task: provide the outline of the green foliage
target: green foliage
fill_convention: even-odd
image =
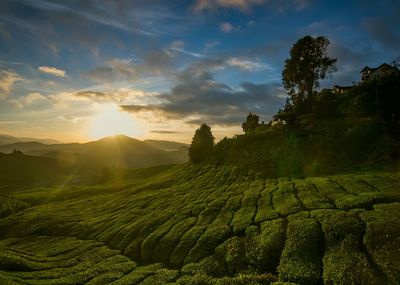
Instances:
[[[320,280],[322,271],[322,265],[321,258],[323,255],[323,235],[319,223],[312,219],[294,219],[289,221],[287,232],[287,240],[282,255],[278,269],[280,281],[288,281],[303,284],[320,284]]]
[[[206,124],[202,124],[199,129],[197,129],[193,138],[191,144],[189,148],[189,158],[192,163],[197,163],[201,162],[211,155],[214,145],[214,138],[211,132],[211,128]]]
[[[242,123],[242,128],[244,132],[244,133],[248,133],[256,131],[259,127],[259,116],[255,114],[249,113],[247,117],[246,116],[246,121]]]
[[[326,250],[323,259],[324,268],[323,273],[323,279],[326,284],[353,284],[357,283],[366,284],[385,284],[380,278],[380,274],[376,272],[370,262],[368,255],[365,251],[362,239],[364,230],[364,225],[357,217],[349,213],[331,210],[317,210],[314,214],[321,223],[325,238],[325,246]]]
[[[285,61],[285,66],[282,74],[284,87],[288,90],[290,95],[294,96],[294,102],[298,99],[300,100],[306,96],[311,97],[313,94],[313,89],[319,86],[319,79],[325,79],[326,75],[337,70],[335,66],[336,59],[329,58],[327,55],[327,48],[329,44],[329,40],[325,37],[317,37],[305,36],[296,42],[291,49],[290,54],[290,58]]]
[[[271,284],[278,279],[299,284],[344,284],[361,282],[375,284],[395,283],[400,275],[397,251],[399,244],[398,216],[400,197],[399,191],[400,175],[396,172],[366,172],[307,178],[254,179],[254,172],[241,173],[240,168],[227,165],[220,167],[188,164],[184,166],[123,172],[118,175],[119,183],[111,182],[93,186],[69,186],[53,188],[35,188],[17,191],[13,197],[16,202],[31,201],[24,209],[16,209],[0,220],[0,279],[3,284],[142,284]]]
[[[246,233],[246,255],[251,266],[259,272],[268,272],[275,273],[284,246],[285,234],[285,225],[284,220],[280,219],[269,221],[267,221],[261,224],[261,234],[255,233],[257,234]]]
[[[360,216],[366,224],[365,241],[366,248],[379,268],[380,268],[387,277],[387,283],[394,284],[400,280],[400,253],[394,249],[400,249],[400,239],[398,227],[400,223],[400,203],[394,203],[392,204],[386,204],[376,205],[373,210],[361,212]],[[384,278],[380,280],[385,281]]]

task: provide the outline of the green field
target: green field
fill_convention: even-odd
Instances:
[[[392,284],[400,284],[400,172],[366,172],[300,179],[281,178],[277,179],[260,179],[238,175],[234,168],[227,166],[220,167],[184,165],[134,170],[117,177],[105,184],[88,186],[64,185],[57,187],[24,189],[12,194],[0,200],[0,284]]]

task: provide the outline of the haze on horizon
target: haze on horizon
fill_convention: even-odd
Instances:
[[[284,63],[294,42],[305,35],[321,35],[330,38],[329,56],[337,58],[338,72],[323,82],[321,88],[334,85],[349,85],[359,80],[359,72],[366,65],[374,67],[384,62],[389,63],[400,55],[400,5],[398,1],[333,1],[299,0],[278,1],[250,0],[204,0],[182,1],[96,1],[5,0],[0,2],[0,133],[19,136],[57,139],[66,142],[91,140],[114,134],[122,134],[141,139],[162,139],[189,142],[199,124],[205,122],[211,126],[217,139],[241,132],[241,124],[248,112],[256,112],[266,123],[287,99],[281,83],[281,75]]]

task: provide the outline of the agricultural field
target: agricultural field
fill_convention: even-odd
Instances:
[[[0,202],[0,284],[305,284],[400,284],[400,172],[368,172],[299,179],[290,178],[268,179],[239,175],[234,168],[226,166],[219,167],[184,165],[133,171],[102,184],[89,186],[65,185],[57,187],[27,189],[14,193]]]

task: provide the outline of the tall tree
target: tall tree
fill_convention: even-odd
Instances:
[[[189,158],[192,163],[199,163],[205,160],[212,153],[214,145],[214,137],[212,134],[211,129],[207,124],[203,123],[200,128],[196,130],[191,144],[189,148]]]
[[[291,49],[289,58],[285,62],[285,66],[282,75],[283,84],[291,96],[293,101],[297,101],[294,99],[303,99],[307,97],[311,97],[315,88],[319,87],[319,80],[326,78],[327,74],[337,71],[335,64],[338,59],[329,58],[327,55],[327,48],[329,44],[328,38],[320,36],[318,37],[305,36],[296,42]]]
[[[245,122],[242,123],[243,132],[248,133],[255,131],[259,126],[259,116],[255,114],[249,113],[247,117]]]

